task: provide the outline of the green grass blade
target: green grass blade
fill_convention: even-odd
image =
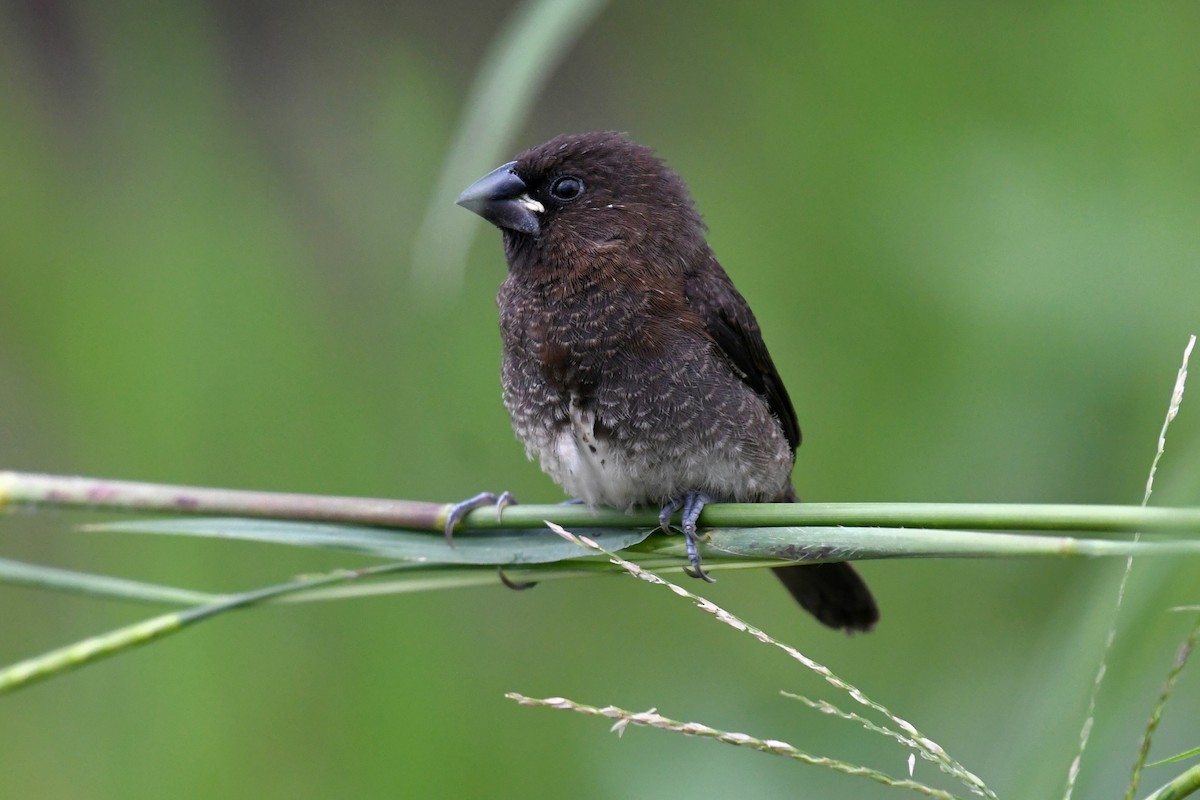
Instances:
[[[819,527],[779,527],[775,528],[731,528],[708,531],[699,549],[705,558],[732,558],[777,559],[812,562],[896,558],[1025,558],[1029,557],[1165,555],[1200,554],[1200,540],[1122,541],[1029,534],[906,528]],[[684,555],[683,538],[654,536],[637,548],[644,552]]]
[[[348,582],[401,569],[407,565],[387,564],[360,570],[340,570],[229,596],[221,600],[158,616],[96,636],[72,644],[0,669],[0,695],[65,673],[101,659],[159,639],[226,612],[262,603],[306,590]]]
[[[204,516],[249,517],[440,531],[453,504],[404,500],[235,490],[0,471],[0,511],[8,507],[119,510],[129,513],[185,514]],[[853,526],[1003,530],[1200,533],[1200,508],[1150,508],[1139,506],[1035,504],[871,503],[713,504],[706,506],[698,521],[701,527]],[[565,505],[519,505],[507,507],[499,521],[493,509],[478,509],[465,518],[459,530],[538,529],[547,518],[572,529],[657,527],[657,509],[641,509],[628,514],[619,510]]]
[[[924,557],[986,557],[1107,556],[1200,554],[1200,540],[1179,539],[1135,542],[1046,535],[912,528],[830,527],[798,527],[729,528],[706,531],[701,553],[709,557],[818,561]],[[88,526],[91,531],[176,535],[232,539],[338,550],[427,564],[502,565],[549,563],[585,556],[589,553],[543,529],[467,532],[456,535],[453,549],[437,534],[346,525],[235,518],[178,518],[156,520],[131,520]],[[611,551],[622,550],[644,542],[653,531],[586,529],[586,534]],[[684,554],[683,537],[658,535],[642,549],[659,553]]]
[[[123,521],[86,526],[89,531],[177,535],[262,542],[304,547],[333,549],[393,559],[433,564],[504,565],[546,563],[590,555],[589,551],[566,542],[543,527],[531,530],[507,530],[484,532],[465,532],[455,535],[455,547],[449,547],[442,535],[425,532],[322,523],[311,523],[245,518],[175,518],[171,519]],[[650,535],[650,530],[595,530],[588,533],[615,550],[624,549],[640,542]]]
[[[1148,796],[1145,800],[1179,800],[1200,790],[1200,764],[1186,771]]]
[[[468,97],[463,116],[417,238],[412,261],[413,278],[419,289],[428,296],[444,296],[456,292],[461,284],[468,249],[481,223],[473,215],[453,206],[453,198],[472,181],[511,158],[513,139],[557,64],[606,3],[602,0],[527,0],[518,7],[482,59]]]
[[[1167,532],[1200,534],[1200,508],[1176,508],[1100,505],[925,503],[842,503],[750,504],[707,504],[698,520],[701,528],[736,528],[806,526],[837,526],[1001,530],[1119,532]],[[548,519],[567,528],[657,526],[657,510],[641,509],[628,514],[619,510],[602,508],[590,509],[582,506],[518,505],[506,508],[499,522],[490,508],[473,511],[463,522],[464,528],[487,529],[510,527],[531,528]]]
[[[500,580],[495,569],[478,566],[440,567],[413,564],[411,569],[398,572],[389,580],[360,582],[344,586],[316,589],[281,598],[281,602],[302,602],[336,600],[447,589],[497,586]],[[575,559],[557,564],[531,564],[505,570],[506,578],[518,583],[529,582],[538,583],[556,580],[622,575],[624,571],[613,566],[607,560],[593,558]],[[779,565],[775,560],[744,560],[734,561],[711,559],[705,562],[706,571],[714,572],[760,568]],[[643,567],[665,574],[682,574],[687,562],[681,558],[648,556],[638,560]]]
[[[85,639],[68,646],[7,666],[0,670],[0,694],[4,694],[80,667],[108,656],[163,637],[181,629],[183,625],[182,611],[159,616],[103,634]]]
[[[1147,764],[1146,767],[1154,767],[1186,760],[1200,755],[1200,746],[1170,757]]]
[[[225,598],[219,595],[89,573],[31,564],[0,558],[0,582],[12,585],[46,589],[117,599],[178,605],[193,605],[220,601]]]

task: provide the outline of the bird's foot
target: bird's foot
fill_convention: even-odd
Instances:
[[[506,587],[515,591],[522,591],[535,587],[538,583],[534,581],[515,581],[508,577],[502,566],[498,568],[498,575],[501,583]],[[560,505],[581,505],[585,502],[580,498],[574,498],[562,501],[561,500]],[[510,502],[507,504],[515,504],[516,502],[509,493],[505,492],[500,499],[502,500],[507,496]],[[473,498],[467,503],[471,502],[478,498]],[[497,503],[499,507],[499,501]]]
[[[455,528],[469,512],[479,508],[495,504],[496,510],[496,519],[500,520],[503,509],[511,505],[516,505],[517,501],[510,492],[505,491],[499,495],[489,492],[485,492],[451,506],[447,514],[444,530],[446,540],[449,546],[454,547],[453,534]]]
[[[685,573],[694,578],[698,578],[711,583],[716,581],[703,570],[697,547],[698,536],[696,523],[703,507],[715,499],[701,491],[693,490],[685,493],[682,497],[673,499],[664,504],[659,516],[659,523],[662,530],[669,533],[671,517],[676,510],[682,509],[682,517],[681,521],[690,568],[685,568]]]
[[[523,591],[535,587],[538,582],[530,581],[515,581],[508,577],[504,571],[503,566],[498,566],[498,575],[501,583],[506,587],[515,591]]]

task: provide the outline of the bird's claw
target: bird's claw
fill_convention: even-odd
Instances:
[[[660,512],[658,519],[660,528],[664,534],[670,534],[671,530],[670,520],[675,511],[682,507],[684,501],[682,498],[670,499],[665,503]]]
[[[501,520],[502,512],[505,507],[518,504],[511,492],[505,491],[498,495],[491,492],[484,492],[466,500],[453,504],[447,513],[444,531],[447,543],[450,547],[454,547],[453,534],[455,528],[465,517],[469,513],[475,509],[495,504],[497,521]]]
[[[685,568],[685,574],[712,583],[716,581],[703,570],[696,543],[700,538],[697,532],[697,520],[705,504],[713,501],[712,497],[700,491],[689,491],[680,498],[669,500],[660,511],[659,519],[660,529],[669,534],[671,516],[677,510],[682,509],[681,525],[685,540],[685,544],[690,567]]]
[[[534,581],[515,581],[508,577],[504,571],[502,566],[498,566],[498,575],[501,582],[505,587],[515,591],[523,591],[535,587],[538,583]]]

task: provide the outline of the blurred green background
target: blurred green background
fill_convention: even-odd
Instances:
[[[555,68],[517,137],[497,150],[510,154],[561,132],[617,128],[652,146],[689,181],[719,256],[755,309],[806,432],[795,481],[806,500],[1138,503],[1187,334],[1200,326],[1200,5],[1107,2],[982,4],[940,1],[903,3],[609,4]],[[504,273],[498,235],[479,220],[461,287],[431,293],[413,256],[418,228],[430,204],[466,216],[433,191],[481,57],[514,6],[488,2],[291,4],[223,2],[193,4],[3,2],[0,23],[0,467],[181,483],[445,500],[505,487],[529,503],[562,498],[513,439],[499,397],[495,290]],[[6,797],[729,797],[893,797],[895,790],[735,748],[634,728],[619,740],[600,721],[513,705],[504,691],[645,709],[775,739],[904,774],[906,753],[776,695],[783,688],[846,702],[780,654],[736,635],[668,594],[626,578],[552,583],[522,594],[496,588],[252,611],[3,698],[0,794]],[[939,741],[1005,797],[1058,797],[1074,749],[1122,566],[1116,562],[922,562],[865,563],[884,614],[876,633],[848,639],[818,627],[762,573],[725,574],[707,595],[836,669]],[[211,590],[246,588],[357,561],[261,546],[133,539],[71,532],[85,516],[17,513],[0,518],[0,555]],[[1137,737],[1191,618],[1164,609],[1198,598],[1196,560],[1136,566],[1077,797],[1113,797],[1125,784]],[[147,609],[0,587],[0,664],[147,616]],[[1154,500],[1200,505],[1200,385],[1172,429]],[[1195,747],[1200,684],[1193,668],[1166,714],[1155,757]],[[1175,775],[1176,765],[1150,771],[1150,786]]]

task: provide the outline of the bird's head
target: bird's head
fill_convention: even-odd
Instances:
[[[469,186],[455,202],[502,228],[511,263],[519,253],[545,259],[547,253],[574,258],[632,256],[644,262],[669,253],[687,257],[696,246],[704,246],[704,227],[684,182],[647,148],[619,133],[601,132],[560,136],[526,151]]]

